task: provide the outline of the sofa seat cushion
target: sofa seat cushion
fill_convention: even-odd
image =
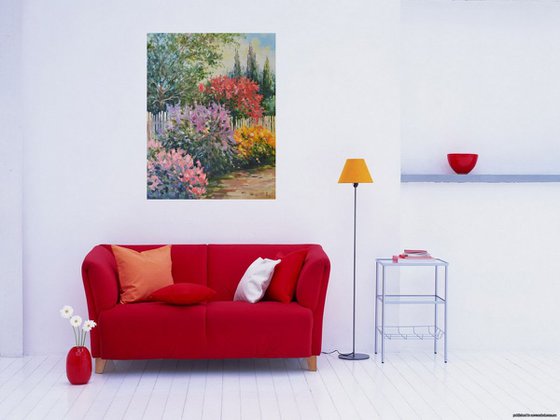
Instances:
[[[206,348],[206,305],[182,306],[176,306],[155,302],[120,304],[111,309],[101,313],[97,328],[101,345],[101,357],[108,359],[139,359],[162,358],[199,358],[204,355]]]
[[[313,324],[312,311],[296,303],[262,302],[254,304],[246,302],[218,301],[207,303],[207,325],[208,357],[215,358],[272,357],[307,357],[311,355],[311,335]]]

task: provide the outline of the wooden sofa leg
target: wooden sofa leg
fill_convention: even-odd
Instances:
[[[306,359],[307,361],[308,370],[311,371],[317,371],[317,356],[311,356]]]
[[[106,367],[107,360],[100,358],[95,358],[95,373],[100,374],[104,373],[105,365]]]

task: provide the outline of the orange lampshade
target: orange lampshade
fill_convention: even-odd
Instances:
[[[364,159],[347,159],[339,179],[337,183],[372,183],[374,182],[371,176],[366,163]]]

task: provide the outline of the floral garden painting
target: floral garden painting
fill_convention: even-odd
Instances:
[[[147,199],[275,199],[275,173],[276,151],[275,119],[276,89],[275,33],[149,33],[147,40]]]

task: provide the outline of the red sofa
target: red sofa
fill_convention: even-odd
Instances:
[[[175,306],[155,302],[119,304],[118,273],[110,245],[98,245],[90,251],[83,262],[82,273],[90,318],[99,324],[91,333],[91,350],[96,362],[96,373],[102,373],[107,360],[140,359],[293,358],[307,358],[309,370],[316,370],[316,357],[321,351],[323,313],[330,270],[330,261],[320,245],[212,245],[173,245],[171,250],[173,278],[175,282],[187,282],[203,284],[218,292],[210,303],[188,306]],[[232,301],[239,281],[247,268],[257,257],[272,258],[301,249],[308,250],[297,284],[295,300],[289,304],[269,301],[262,301],[255,304]],[[126,245],[131,249],[142,251],[154,248],[160,245]]]

